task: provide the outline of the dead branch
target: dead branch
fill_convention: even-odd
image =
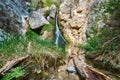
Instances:
[[[21,62],[30,56],[28,55],[21,57],[20,58],[9,61],[7,61],[7,63],[3,66],[4,67],[0,69],[0,75],[3,75],[14,66]]]
[[[75,55],[73,58],[74,63],[79,74],[81,76],[86,80],[113,80],[111,79],[107,76],[100,72],[87,65],[83,60],[78,59],[77,55],[76,57]]]
[[[110,43],[114,40],[120,37],[120,35],[119,35],[117,36],[116,36],[111,39],[103,44],[102,48],[104,48],[106,44]]]

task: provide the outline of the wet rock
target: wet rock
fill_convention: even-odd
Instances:
[[[75,73],[76,71],[75,67],[72,66],[68,66],[67,69],[68,72],[71,73]]]
[[[58,75],[57,79],[60,80],[79,80],[78,74],[77,76],[75,73],[68,73],[66,70],[67,65],[62,65],[64,66],[60,66],[58,70]]]
[[[28,12],[29,8],[30,10],[31,4],[31,0],[19,0],[20,2]]]
[[[32,11],[34,12],[30,13],[29,22],[31,28],[34,29],[40,28],[42,26],[46,24],[50,24],[49,23],[41,13],[36,11]]]
[[[26,11],[18,0],[0,0],[0,7],[1,5],[0,10],[0,22],[3,24],[0,24],[0,28],[1,28],[9,32],[16,32],[20,34],[25,34],[27,32],[27,28],[28,28],[26,20],[28,17],[28,12]]]

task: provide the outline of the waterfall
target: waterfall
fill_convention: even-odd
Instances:
[[[54,36],[54,44],[57,46],[61,47],[65,47],[66,42],[67,43],[63,36],[62,35],[59,29],[58,22],[58,10],[56,10],[55,18],[55,22],[54,29],[55,27]]]

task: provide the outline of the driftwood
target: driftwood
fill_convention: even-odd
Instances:
[[[22,61],[29,57],[29,55],[25,55],[27,56],[21,57],[19,58],[14,60],[8,61],[7,62],[3,67],[4,68],[0,69],[0,75],[3,75],[14,66],[21,62]]]
[[[75,55],[73,58],[74,63],[79,75],[85,79],[83,80],[113,80],[109,78],[109,77],[102,73],[94,69],[86,64],[85,63],[83,60],[78,59],[77,55],[76,57]]]

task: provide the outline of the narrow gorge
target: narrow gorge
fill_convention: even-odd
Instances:
[[[120,65],[119,67],[120,61],[120,49],[119,51],[120,46],[119,25],[120,27],[119,20],[120,22],[119,15],[119,7],[120,1],[118,0],[115,2],[111,0],[50,0],[52,1],[46,0],[1,0],[0,3],[0,80],[119,80],[120,78]]]

